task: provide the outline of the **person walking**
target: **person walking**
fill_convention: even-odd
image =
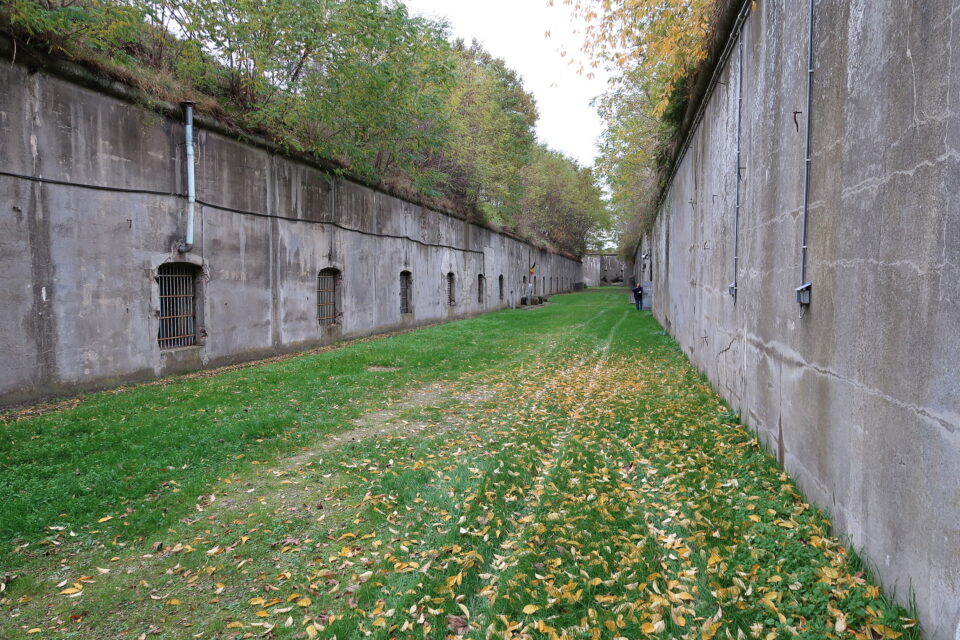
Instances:
[[[643,292],[642,284],[638,282],[635,287],[631,290],[633,294],[637,310],[641,310],[642,306]]]

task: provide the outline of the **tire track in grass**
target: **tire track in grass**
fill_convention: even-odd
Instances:
[[[379,580],[372,579],[367,571],[368,582],[354,593],[352,610],[321,631],[325,634],[369,633],[376,637],[389,637],[394,626],[385,622],[401,611],[407,613],[407,620],[399,627],[403,637],[431,637],[445,627],[445,618],[463,612],[460,608],[465,595],[482,589],[477,573],[486,565],[503,537],[519,524],[522,511],[509,520],[500,517],[512,511],[512,505],[528,493],[549,441],[539,422],[525,424],[529,414],[543,414],[540,404],[550,387],[560,385],[598,353],[596,349],[571,366],[560,366],[577,352],[589,331],[576,334],[573,344],[560,342],[517,370],[503,372],[498,409],[492,417],[474,416],[478,422],[489,421],[489,427],[477,429],[482,437],[473,441],[466,451],[461,449],[462,439],[456,440],[457,450],[450,452],[446,442],[437,442],[429,456],[455,465],[434,465],[436,474],[432,479],[421,470],[419,481],[425,488],[434,487],[433,494],[466,495],[450,511],[421,504],[424,518],[391,528],[396,544],[384,549],[384,560],[372,572]],[[423,539],[430,536],[429,528],[442,529],[440,538],[431,541],[430,549],[424,550]],[[589,325],[611,314],[609,309],[602,309],[585,322]],[[415,469],[422,459],[415,455],[412,465]],[[383,510],[396,507],[394,500],[390,505],[379,505]],[[397,455],[397,461],[411,462],[406,456]],[[599,351],[609,351],[609,339]],[[519,376],[524,380],[520,386],[514,382]],[[367,494],[382,495],[376,488]]]
[[[828,524],[803,501],[784,474],[744,428],[735,423],[726,408],[687,364],[665,350],[640,364],[636,357],[610,361],[598,377],[602,383],[591,418],[572,438],[536,514],[515,565],[502,573],[491,625],[481,637],[558,640],[649,637],[694,640],[759,638],[765,640],[843,638],[853,639],[918,638],[914,621],[882,600],[879,590],[856,567],[850,568],[845,549],[827,536]],[[638,403],[630,394],[608,390],[619,380],[621,387],[640,389],[646,381],[651,398],[637,416]]]
[[[656,543],[663,537],[649,523],[650,509],[636,479],[649,477],[651,465],[621,426],[634,423],[629,414],[616,410],[629,405],[618,390],[624,366],[612,366],[608,360],[604,369],[595,373],[599,385],[586,424],[571,442],[565,463],[544,501],[531,538],[527,541],[501,600],[498,630],[515,631],[521,637],[575,638],[640,637],[653,629],[641,627],[652,619],[649,613],[641,618],[642,586],[647,580],[658,580],[659,562],[670,554],[680,553],[676,538],[667,539],[663,548]],[[671,611],[671,604],[684,605],[675,579],[654,596],[657,610]],[[530,608],[522,611],[534,616],[517,616],[525,601]],[[671,627],[671,632],[684,630]]]
[[[549,392],[557,396],[569,395],[562,392],[568,391],[572,381],[582,379],[582,375],[575,375],[586,369],[588,359],[596,358],[586,384],[578,400],[568,407],[563,407],[559,418],[563,420],[563,427],[555,433],[533,483],[531,491],[527,495],[517,523],[527,525],[534,522],[536,512],[540,509],[548,484],[556,473],[560,461],[566,452],[570,438],[580,426],[579,420],[586,407],[594,401],[594,395],[601,380],[599,374],[605,366],[610,354],[610,348],[617,331],[630,314],[625,311],[608,333],[599,349],[568,369],[562,377],[554,380],[542,390],[542,394]],[[515,568],[523,551],[522,541],[531,534],[527,527],[516,527],[500,545],[500,550],[507,551],[506,555],[495,554],[487,587],[491,592],[499,586],[499,577]],[[492,611],[489,605],[495,602],[495,596],[484,601],[489,606],[476,608],[481,616],[475,623],[487,635],[496,631],[490,619]],[[508,634],[512,629],[512,624],[505,620],[504,629]]]
[[[578,358],[573,368],[542,361],[532,366],[533,378],[503,391],[500,398],[509,408],[499,406],[487,425],[474,424],[474,434],[493,433],[487,442],[459,462],[474,476],[454,478],[442,486],[468,493],[454,511],[439,554],[427,553],[428,570],[404,585],[386,581],[379,593],[407,587],[405,599],[385,598],[338,628],[341,637],[411,638],[614,639],[653,637],[693,640],[748,638],[820,640],[825,637],[867,640],[917,636],[907,630],[916,623],[883,603],[866,579],[842,565],[848,555],[836,541],[827,539],[827,524],[805,504],[786,478],[668,340],[655,338],[641,323],[630,336],[649,335],[642,355],[617,334],[625,315],[607,333],[605,342],[585,357],[572,350],[553,352]],[[857,632],[836,630],[857,623]],[[442,468],[454,477],[456,463]],[[870,603],[861,613],[856,602]]]

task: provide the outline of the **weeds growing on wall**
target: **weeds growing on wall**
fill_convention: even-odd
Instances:
[[[171,102],[191,100],[203,111],[241,130],[266,135],[284,147],[333,161],[347,172],[385,185],[400,194],[419,193],[441,206],[515,230],[569,252],[581,253],[590,234],[608,224],[607,211],[590,169],[561,154],[540,151],[535,141],[536,106],[515,73],[476,44],[448,43],[445,25],[410,15],[403,4],[390,0],[10,0],[0,5],[0,28],[12,35],[20,46],[43,47],[59,56],[68,57]],[[544,198],[545,183],[530,183],[560,161],[566,191],[578,190],[575,215],[554,212]]]

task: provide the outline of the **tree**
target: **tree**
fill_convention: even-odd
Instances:
[[[631,75],[649,101],[652,116],[659,117],[663,115],[675,90],[698,66],[706,57],[709,36],[720,3],[716,0],[564,0],[576,17],[586,22],[584,50],[591,65],[606,64]]]
[[[535,144],[534,129],[538,115],[533,97],[523,89],[520,79],[503,61],[490,55],[475,41],[467,48],[462,41],[454,44],[457,60],[457,84],[449,98],[448,107],[451,119],[450,142],[438,157],[438,169],[447,174],[451,189],[490,220],[502,223],[510,222],[519,211],[520,193],[519,171],[529,160]]]
[[[575,16],[587,22],[584,51],[591,66],[606,65],[617,72],[608,89],[596,104],[606,126],[603,134],[598,170],[610,189],[612,216],[618,230],[621,254],[630,254],[653,221],[655,201],[659,187],[659,173],[683,115],[693,76],[706,57],[709,38],[721,3],[717,0],[564,0]]]
[[[605,203],[600,199],[592,171],[536,143],[537,107],[516,73],[477,44],[449,43],[445,25],[411,16],[397,0],[10,0],[0,5],[0,27],[23,39],[42,41],[58,53],[74,56],[171,101],[194,99],[199,111],[211,111],[243,130],[264,135],[286,147],[336,161],[347,172],[434,197],[446,197],[462,211],[477,212],[482,220],[524,230],[561,248],[580,252],[591,233],[607,223]]]
[[[529,234],[542,238],[555,246],[576,254],[582,254],[587,248],[588,243],[593,235],[608,228],[610,223],[608,208],[597,185],[593,171],[589,168],[580,167],[575,161],[542,145],[537,145],[530,162],[521,170],[520,178],[524,189],[518,228]]]

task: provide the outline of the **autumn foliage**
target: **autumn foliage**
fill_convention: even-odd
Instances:
[[[524,232],[532,238],[571,252],[583,251],[586,235],[607,225],[606,207],[594,187],[575,200],[584,206],[571,218],[565,210],[553,217],[533,201],[543,185],[530,182],[546,173],[535,133],[538,109],[516,73],[476,43],[449,42],[445,25],[409,14],[405,6],[394,0],[11,0],[0,4],[0,29],[18,40],[21,60],[33,45],[76,60],[170,102],[191,100],[203,111],[241,131],[265,135],[287,149],[330,160],[347,173],[481,221]],[[585,171],[573,159],[552,154],[549,163],[561,162],[567,190],[579,187]],[[578,226],[564,226],[574,218]]]
[[[586,62],[583,68],[603,66],[615,72],[610,85],[597,104],[606,125],[598,168],[611,189],[614,212],[620,228],[621,251],[628,255],[632,253],[642,231],[652,223],[655,199],[660,185],[661,173],[685,110],[694,76],[707,57],[710,41],[720,9],[727,4],[722,0],[564,0],[576,18],[586,22],[583,51]]]
[[[662,640],[920,640],[917,622],[883,594],[861,561],[830,532],[831,523],[802,493],[648,313],[637,312],[620,289],[554,297],[552,305],[528,311],[512,310],[267,365],[91,397],[75,408],[5,424],[0,453],[6,499],[0,518],[0,557],[21,576],[0,596],[0,636],[6,638],[225,638],[425,640],[607,640],[656,638]],[[11,530],[24,537],[9,554]]]

